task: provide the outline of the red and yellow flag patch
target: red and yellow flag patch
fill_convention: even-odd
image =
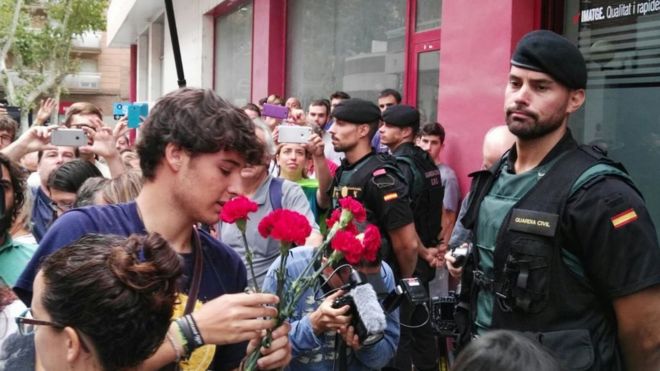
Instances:
[[[638,219],[638,216],[634,210],[631,208],[627,210],[612,217],[611,220],[612,225],[617,229],[622,227]]]
[[[387,194],[383,196],[384,201],[390,201],[395,199],[398,198],[398,194],[396,192],[392,192]]]

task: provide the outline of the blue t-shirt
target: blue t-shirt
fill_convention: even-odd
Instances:
[[[31,189],[34,198],[34,202],[32,210],[31,220],[32,232],[38,243],[42,239],[53,220],[54,216],[54,211],[51,205],[51,199],[43,191],[40,186],[36,188]]]
[[[144,225],[139,216],[135,202],[124,204],[86,207],[69,211],[58,218],[43,238],[35,254],[19,278],[14,289],[20,298],[29,305],[32,295],[32,284],[38,270],[40,260],[44,257],[90,233],[111,234],[126,236],[133,234],[147,234]],[[204,231],[200,230],[199,235],[202,247],[204,262],[198,300],[205,302],[225,294],[243,292],[247,284],[247,274],[246,269],[239,256],[230,248],[212,237]],[[210,367],[214,370],[228,370],[238,367],[245,354],[246,342],[224,346],[217,346],[214,361]],[[185,263],[182,290],[188,292],[193,270],[193,254],[181,254]]]

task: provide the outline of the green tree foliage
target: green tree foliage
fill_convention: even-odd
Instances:
[[[59,95],[64,78],[69,74],[77,72],[78,67],[77,58],[71,53],[72,41],[75,37],[80,36],[87,31],[105,30],[105,13],[108,4],[107,0],[0,0],[0,50],[5,51],[0,56],[0,78],[9,104],[22,107],[21,125],[24,130],[27,126],[27,113],[43,95]],[[11,60],[11,66],[6,65]]]

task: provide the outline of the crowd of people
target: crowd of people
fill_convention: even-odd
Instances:
[[[417,108],[404,104],[398,91],[385,88],[373,102],[338,91],[303,108],[300,98],[272,95],[238,109],[208,89],[181,88],[162,97],[143,120],[135,143],[131,141],[125,118],[112,126],[104,123],[101,110],[83,101],[70,106],[62,123],[47,124],[54,102],[44,99],[33,126],[19,136],[17,123],[0,111],[0,185],[4,191],[0,204],[0,306],[6,325],[0,336],[0,370],[102,369],[111,370],[178,368],[221,370],[243,369],[247,354],[259,346],[263,334],[272,333],[270,346],[261,348],[260,369],[319,370],[436,370],[457,353],[452,370],[647,370],[660,368],[660,250],[655,229],[640,195],[623,166],[609,159],[600,148],[577,145],[567,125],[569,115],[579,109],[585,100],[586,66],[578,49],[563,37],[548,31],[534,31],[521,39],[512,57],[504,104],[506,124],[491,128],[484,139],[482,168],[473,173],[473,185],[462,201],[456,174],[443,160],[445,128],[437,122],[425,122]],[[302,245],[292,248],[285,276],[289,284],[309,262],[326,235],[328,217],[348,195],[365,205],[367,222],[379,228],[382,244],[375,262],[350,264],[344,259],[326,268],[315,288],[303,294],[289,321],[274,329],[279,241],[259,235],[258,222],[275,209],[290,209],[304,216],[313,230]],[[351,324],[350,307],[334,305],[356,274],[373,287],[381,302],[411,281],[428,293],[446,269],[454,279],[444,284],[458,291],[455,350],[440,347],[431,300],[413,301],[405,296],[398,307],[386,309],[386,326],[379,341],[365,344]],[[218,220],[224,203],[242,194],[258,205],[243,227],[253,262],[249,269],[242,231],[235,225]],[[81,129],[88,143],[78,146],[54,145],[53,134],[65,128]],[[309,136],[299,141],[284,137],[287,125],[308,128]],[[246,290],[253,281],[262,291]]]

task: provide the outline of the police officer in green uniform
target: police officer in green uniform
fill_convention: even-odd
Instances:
[[[399,167],[409,187],[416,231],[424,247],[419,249],[416,273],[428,291],[428,283],[435,277],[435,267],[444,263],[438,259],[440,253],[436,247],[440,245],[441,219],[444,193],[439,170],[427,152],[416,146],[413,142],[420,128],[420,115],[418,110],[408,105],[395,105],[386,109],[382,114],[383,123],[379,130],[381,144],[385,145],[396,159]],[[398,370],[411,370],[411,364],[421,371],[438,369],[439,353],[431,323],[427,320],[429,316],[428,308],[405,301],[401,304],[401,335],[395,361]]]
[[[412,276],[416,266],[419,242],[414,226],[412,213],[409,202],[407,185],[401,176],[394,159],[389,154],[376,154],[372,149],[370,143],[378,128],[381,116],[380,111],[374,103],[360,99],[347,99],[337,105],[332,114],[335,120],[329,131],[335,151],[344,152],[345,157],[337,171],[327,192],[318,191],[317,197],[321,208],[336,207],[339,199],[348,196],[354,197],[364,205],[367,211],[368,222],[378,226],[385,243],[381,249],[384,260],[388,262],[394,271],[396,279]]]
[[[660,249],[655,229],[642,197],[621,165],[610,160],[596,147],[578,146],[567,126],[568,117],[584,104],[587,72],[581,52],[568,40],[550,31],[535,31],[523,36],[513,53],[505,98],[506,124],[517,140],[511,150],[493,168],[474,174],[469,209],[462,221],[475,235],[473,254],[463,275],[463,291],[457,311],[457,322],[464,323],[461,341],[496,328],[522,331],[552,350],[567,370],[660,370]]]

